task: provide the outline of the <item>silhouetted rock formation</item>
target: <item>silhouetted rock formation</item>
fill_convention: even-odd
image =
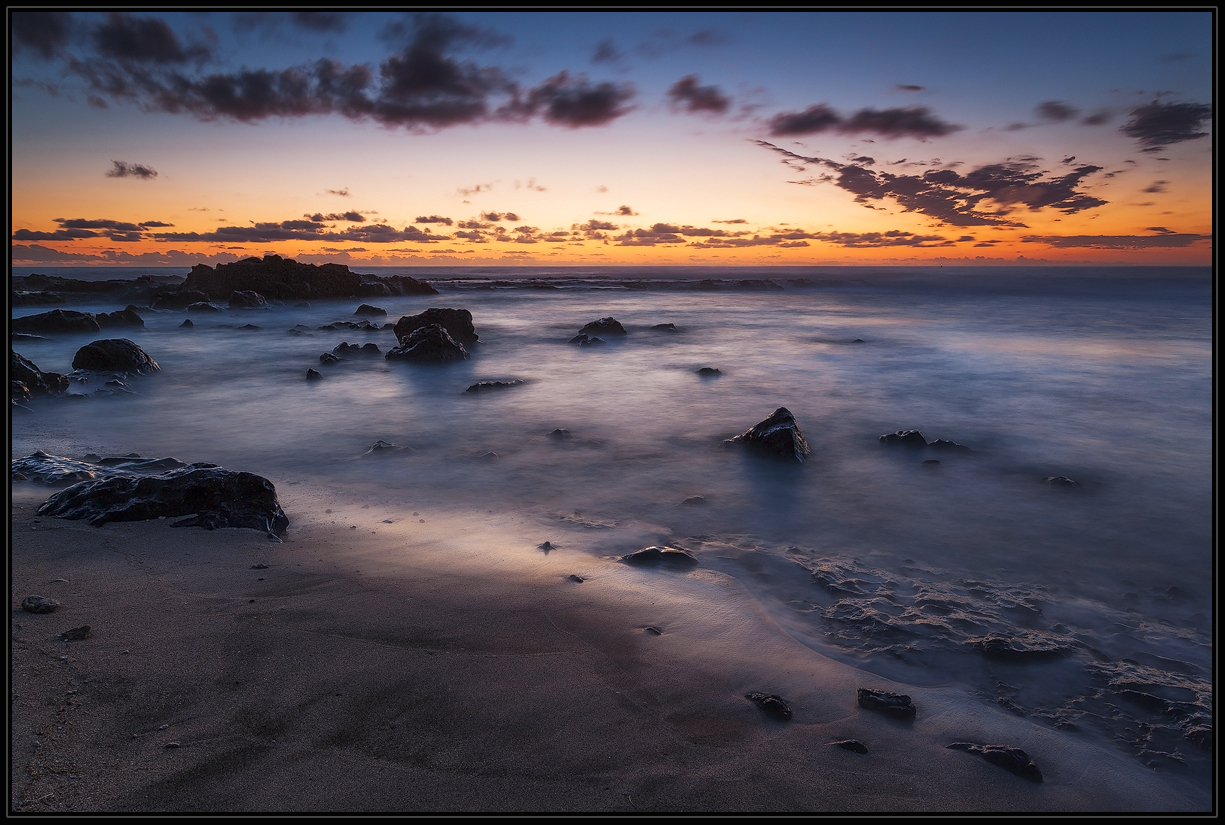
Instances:
[[[790,411],[783,407],[779,407],[769,417],[741,435],[736,436],[724,443],[731,444],[742,443],[753,448],[780,458],[802,462],[811,452]]]
[[[945,746],[949,749],[955,749],[978,754],[988,761],[1030,781],[1041,783],[1043,779],[1040,769],[1024,750],[1018,747],[1005,745],[980,745],[962,742],[956,742]]]
[[[133,342],[127,339],[102,339],[91,343],[81,348],[76,352],[72,364],[74,369],[99,371],[147,373],[159,370],[159,366],[146,352]]]
[[[478,342],[479,337],[473,325],[471,312],[465,309],[443,308],[429,308],[421,313],[410,316],[403,316],[394,324],[393,331],[398,341],[403,345],[416,329],[438,324],[458,343],[468,345]]]
[[[626,335],[627,333],[623,326],[614,318],[610,316],[591,322],[587,324],[579,330],[579,334],[585,334],[593,336],[598,334],[611,335]]]
[[[407,338],[403,339],[401,345],[388,351],[385,358],[389,360],[404,360],[429,363],[441,363],[466,359],[470,356],[463,345],[456,341],[442,325],[432,324],[414,330]]]
[[[268,299],[287,300],[326,299],[373,296],[416,294],[437,294],[436,290],[428,284],[406,276],[381,277],[354,273],[345,265],[331,263],[320,266],[305,264],[275,255],[268,255],[261,259],[254,257],[228,264],[219,264],[215,269],[201,263],[193,268],[183,284],[183,290],[197,290],[216,300],[228,298],[235,291],[253,290]]]
[[[267,306],[267,302],[263,295],[254,290],[234,290],[230,295],[228,299],[228,306],[231,308],[258,308]]]
[[[102,328],[93,313],[57,309],[42,313],[13,319],[11,323],[11,330],[15,332],[34,333],[57,333],[98,332]]]

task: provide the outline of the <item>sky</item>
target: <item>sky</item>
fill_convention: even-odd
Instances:
[[[209,265],[273,253],[306,262],[377,266],[448,265],[923,265],[1044,264],[1207,265],[1212,263],[1214,14],[1210,11],[792,12],[72,12],[10,10],[10,228],[13,265]]]

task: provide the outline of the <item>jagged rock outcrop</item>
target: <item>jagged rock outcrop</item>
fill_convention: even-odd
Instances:
[[[157,371],[161,368],[141,347],[127,339],[102,339],[90,343],[77,351],[72,362],[73,368],[94,371],[147,373]]]
[[[233,290],[229,296],[228,301],[228,306],[233,309],[260,308],[267,306],[267,301],[263,295],[256,291],[252,290]]]
[[[784,407],[779,407],[766,419],[745,432],[728,440],[725,444],[743,444],[757,450],[780,458],[802,462],[809,455],[811,451],[791,412]]]
[[[162,310],[179,310],[188,309],[194,305],[203,304],[207,306],[211,298],[208,294],[198,289],[186,289],[181,287],[168,288],[157,291],[151,301],[152,308]]]
[[[144,322],[138,313],[138,308],[129,304],[125,309],[107,313],[99,313],[94,317],[102,329],[118,326],[127,326],[144,327]]]
[[[1024,778],[1037,783],[1044,782],[1041,772],[1036,764],[1024,750],[1015,746],[991,744],[981,745],[963,742],[949,743],[946,748],[979,754],[989,762]]]

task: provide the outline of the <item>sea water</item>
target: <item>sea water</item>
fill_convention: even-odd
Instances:
[[[404,512],[442,506],[481,517],[521,513],[579,534],[583,553],[631,553],[643,536],[691,550],[703,565],[736,577],[790,635],[822,653],[910,684],[950,684],[1075,736],[1097,736],[1152,766],[1207,788],[1210,771],[1213,644],[1212,279],[1205,269],[519,269],[370,269],[428,280],[440,295],[284,303],[208,314],[140,309],[145,326],[13,340],[13,348],[45,370],[69,374],[75,349],[98,337],[129,337],[159,363],[161,371],[109,386],[101,376],[74,375],[71,399],[38,399],[13,414],[11,455],[126,455],[208,462],[268,477],[281,490],[294,483],[325,485],[344,496]],[[342,343],[396,346],[390,323],[432,306],[468,309],[479,336],[468,360],[435,367],[358,354],[324,365],[319,357]],[[812,452],[802,464],[784,462],[724,443],[781,408],[791,410]],[[969,447],[969,452],[884,446],[880,435],[907,428]],[[611,315],[628,331],[592,347],[570,343],[582,326]],[[387,310],[374,331],[323,327],[350,320],[363,301]],[[37,270],[98,280],[133,277],[146,270]],[[65,308],[102,312],[121,308],[94,298]],[[485,392],[464,392],[479,381],[523,382]],[[14,318],[48,309],[19,306]]]

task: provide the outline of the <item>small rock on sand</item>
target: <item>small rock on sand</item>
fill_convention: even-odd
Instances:
[[[785,700],[778,695],[753,692],[745,696],[769,716],[781,720],[788,720],[792,718],[792,712]]]
[[[56,600],[38,595],[29,595],[23,599],[21,605],[22,609],[28,612],[39,614],[49,613],[55,611],[61,604]]]

